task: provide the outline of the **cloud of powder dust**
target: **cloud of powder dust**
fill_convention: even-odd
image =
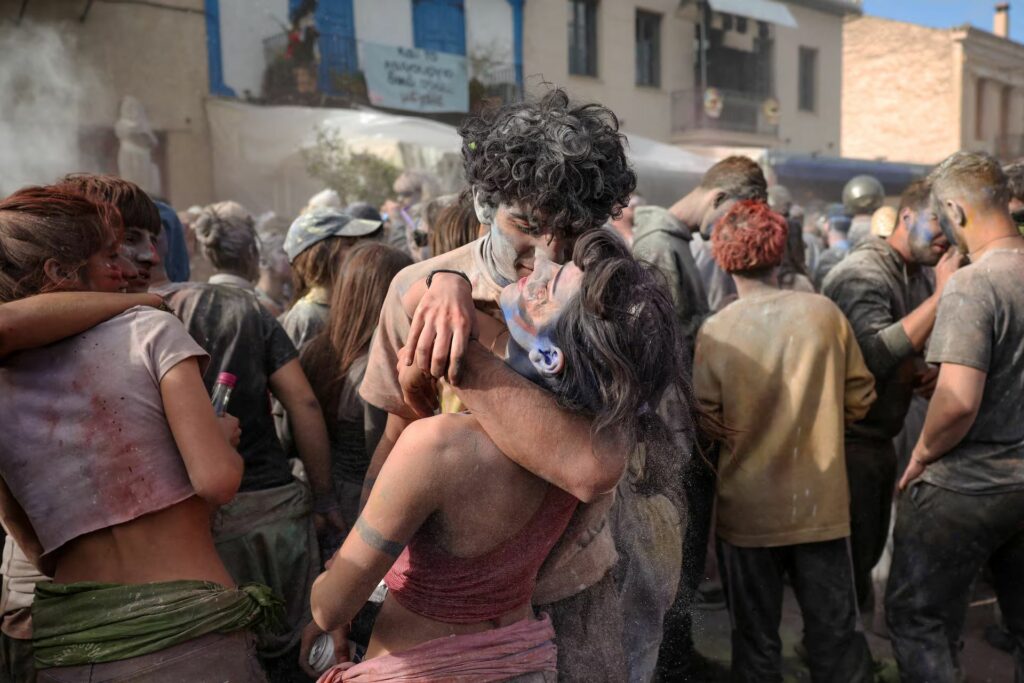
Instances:
[[[25,22],[19,26],[12,23],[0,23],[0,198],[19,188],[31,184],[50,183],[68,172],[87,170],[79,150],[79,115],[87,92],[95,93],[100,87],[94,75],[80,64],[69,41],[73,40],[71,31],[65,31],[63,39],[58,27]]]

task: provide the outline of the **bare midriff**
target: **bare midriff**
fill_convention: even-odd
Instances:
[[[367,659],[406,650],[425,642],[444,637],[477,633],[503,627],[534,616],[532,606],[528,603],[494,620],[470,624],[454,624],[435,621],[408,610],[389,595],[385,600],[375,621],[373,631],[366,654]]]
[[[90,581],[109,583],[132,584],[181,580],[207,581],[233,588],[234,583],[215,550],[211,530],[210,507],[199,498],[194,496],[177,504],[118,525],[95,531],[72,540],[57,552],[54,580],[59,583]]]

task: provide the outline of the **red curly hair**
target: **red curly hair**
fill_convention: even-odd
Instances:
[[[712,234],[711,245],[713,258],[724,271],[731,273],[743,273],[764,271],[778,266],[783,258],[788,232],[787,220],[781,215],[771,210],[765,202],[754,200],[738,201],[715,226]]]

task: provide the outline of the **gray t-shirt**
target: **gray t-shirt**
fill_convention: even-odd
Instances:
[[[947,284],[941,299],[928,353],[928,362],[958,364],[985,371],[987,376],[978,415],[964,439],[950,451],[928,467],[922,477],[928,483],[966,494],[979,494],[1024,490],[1024,321],[1024,249],[988,251],[979,261],[958,271]]]
[[[320,291],[315,291],[298,301],[278,319],[290,339],[297,349],[301,349],[326,326],[329,319],[329,307],[324,296]]]

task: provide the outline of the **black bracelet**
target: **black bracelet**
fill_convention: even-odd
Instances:
[[[434,276],[439,273],[447,273],[457,275],[464,279],[472,287],[472,283],[469,277],[462,271],[446,269],[436,269],[429,273],[426,279],[426,285],[429,290]]]

